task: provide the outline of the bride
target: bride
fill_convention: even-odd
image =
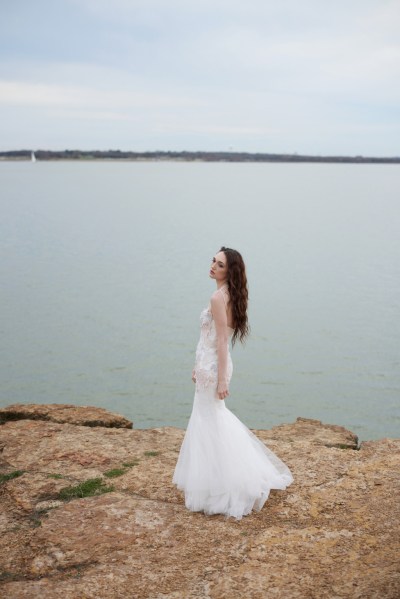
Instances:
[[[217,289],[211,297],[210,304],[200,315],[201,330],[192,378],[196,386],[193,408],[172,480],[185,495],[185,506],[192,511],[203,511],[206,515],[221,514],[239,519],[254,509],[260,510],[267,499],[271,489],[285,489],[293,480],[291,473],[285,464],[258,439],[225,405],[225,399],[229,394],[229,385],[232,374],[232,364],[229,348],[229,340],[234,345],[237,340],[244,341],[249,331],[247,313],[248,295],[245,265],[239,252],[223,246],[212,260],[209,276],[215,280]]]

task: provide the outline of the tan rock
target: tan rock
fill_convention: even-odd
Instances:
[[[121,415],[112,413],[104,409],[91,406],[78,406],[66,404],[14,404],[0,409],[0,424],[4,422],[23,419],[41,420],[62,423],[67,423],[92,427],[96,426],[122,428],[132,428],[132,422]]]
[[[349,430],[300,418],[296,423],[256,432],[292,469],[296,481],[286,492],[273,492],[261,512],[252,514],[239,522],[219,516],[208,517],[186,511],[181,494],[172,485],[171,479],[184,431],[172,428],[140,430],[80,426],[43,421],[21,420],[8,422],[0,427],[3,472],[24,471],[22,475],[0,485],[0,565],[4,597],[76,598],[227,599],[357,598],[396,599],[400,594],[399,552],[400,440],[386,440],[362,443],[359,451],[343,447],[357,447],[356,437]],[[116,490],[106,494],[61,502],[57,495],[64,486],[72,486],[90,478],[100,478]]]
[[[292,437],[296,439],[300,437],[308,441],[310,445],[320,445],[328,447],[337,447],[343,449],[357,449],[358,445],[358,436],[341,426],[336,425],[324,424],[319,420],[310,419],[298,417],[295,423],[291,424],[285,424],[274,427],[270,431],[266,431],[268,438],[272,439],[276,438],[279,440],[284,438],[290,441]]]

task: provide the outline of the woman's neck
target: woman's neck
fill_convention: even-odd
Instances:
[[[221,282],[217,282],[217,289],[218,291],[224,288],[227,288],[228,286],[227,282],[225,281]]]

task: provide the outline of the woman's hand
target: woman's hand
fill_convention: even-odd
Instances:
[[[225,383],[219,383],[217,387],[217,395],[220,400],[224,400],[229,394],[229,389],[227,384]]]
[[[195,369],[193,369],[192,372],[192,377],[191,377],[193,382],[196,383],[196,376]]]

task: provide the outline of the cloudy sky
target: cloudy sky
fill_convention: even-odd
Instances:
[[[400,0],[14,0],[0,0],[0,150],[25,148],[44,149],[217,150],[392,156],[400,156]]]

